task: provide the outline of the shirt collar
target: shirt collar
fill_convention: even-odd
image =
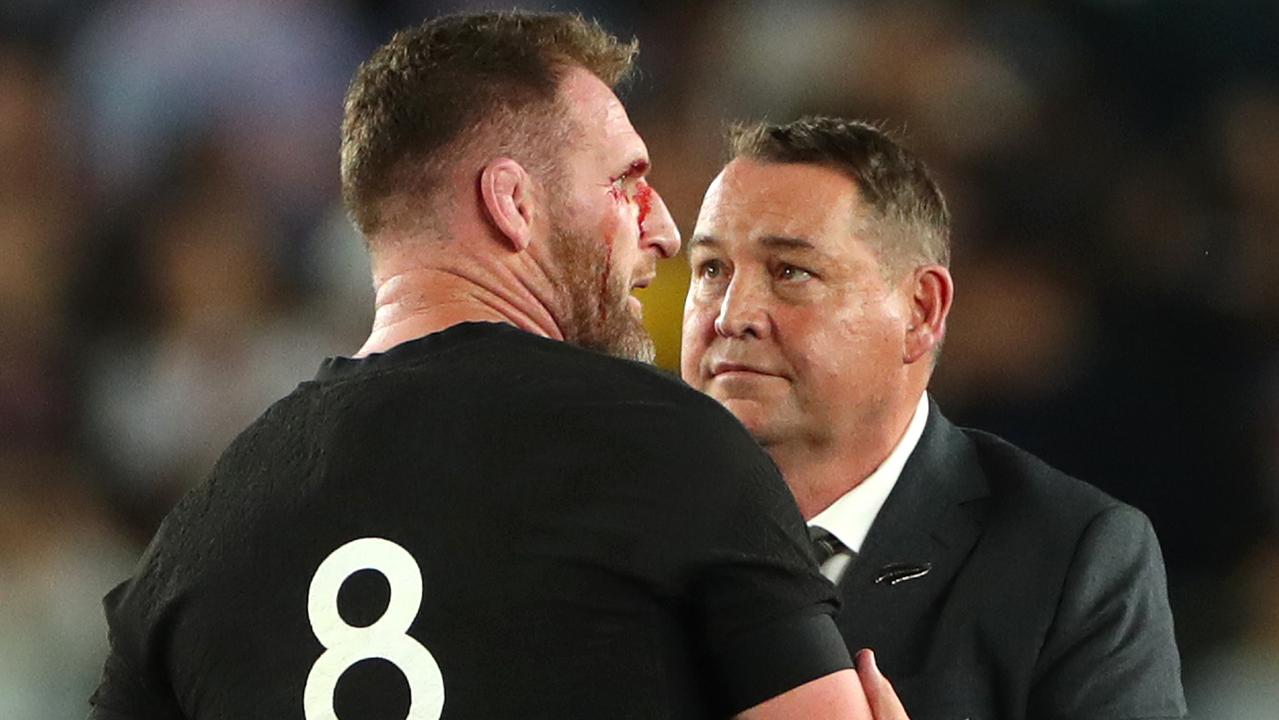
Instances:
[[[832,534],[852,551],[859,552],[872,523],[898,480],[906,462],[916,447],[925,427],[929,409],[927,392],[921,395],[907,429],[886,459],[863,481],[844,494],[807,523],[811,526],[819,526]]]

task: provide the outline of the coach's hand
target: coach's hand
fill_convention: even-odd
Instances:
[[[870,706],[874,720],[909,720],[908,716],[889,680],[881,673],[875,662],[874,653],[868,649],[862,649],[856,655],[855,664],[862,686]]]

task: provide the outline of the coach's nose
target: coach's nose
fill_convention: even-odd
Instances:
[[[719,308],[714,320],[714,329],[719,336],[727,339],[762,338],[769,334],[770,324],[766,290],[758,279],[746,272],[737,272],[732,276],[719,302]]]

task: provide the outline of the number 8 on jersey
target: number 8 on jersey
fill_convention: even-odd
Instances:
[[[436,660],[428,650],[406,633],[420,609],[422,597],[422,576],[416,560],[400,545],[382,538],[367,537],[346,543],[329,555],[319,566],[310,585],[307,611],[313,632],[325,650],[311,668],[303,694],[304,711],[307,720],[336,720],[334,693],[339,679],[351,666],[365,659],[380,658],[391,662],[404,674],[410,688],[410,705],[406,720],[437,720],[441,715],[444,702],[443,678]],[[367,569],[377,571],[385,577],[390,588],[390,597],[386,610],[377,621],[366,627],[351,626],[342,619],[338,610],[338,593],[345,580],[355,573]]]

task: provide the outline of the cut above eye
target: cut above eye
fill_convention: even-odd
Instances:
[[[629,196],[634,194],[635,189],[642,184],[648,184],[644,176],[650,166],[646,160],[636,160],[622,172],[611,180],[612,191],[619,193],[624,193]]]
[[[638,186],[634,179],[624,176],[613,180],[609,189],[609,194],[620,200],[631,202],[636,200]]]

